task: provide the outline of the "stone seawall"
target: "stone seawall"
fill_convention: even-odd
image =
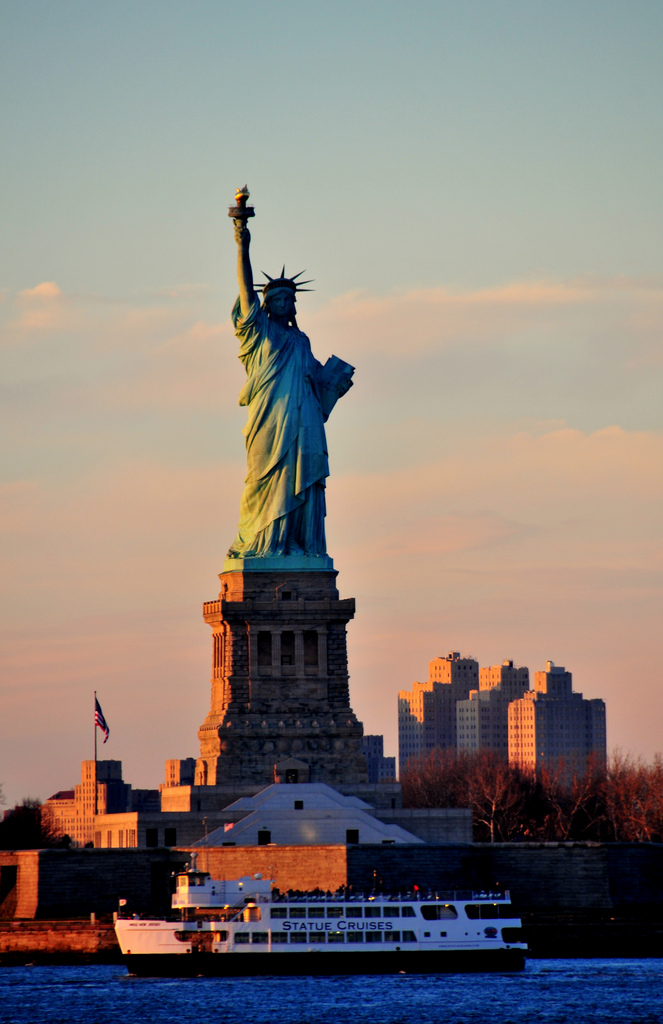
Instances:
[[[113,924],[104,922],[70,921],[21,921],[0,923],[0,966],[16,965],[30,963],[40,964],[77,963],[120,963],[121,959]]]

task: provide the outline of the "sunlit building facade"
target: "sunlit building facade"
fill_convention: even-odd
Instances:
[[[512,660],[504,660],[502,664],[479,669],[479,689],[471,691],[467,700],[461,700],[456,703],[457,747],[459,751],[475,752],[481,750],[489,750],[498,754],[507,760],[509,755],[508,708],[511,701],[520,699],[529,689],[529,670],[525,667],[516,667]]]
[[[415,682],[411,691],[400,691],[398,697],[399,737],[399,773],[403,772],[411,759],[430,753],[435,748],[456,749],[457,739],[456,702],[468,699],[471,691],[479,688],[479,665],[472,657],[461,657],[459,652],[450,652],[447,656],[434,658],[429,664],[429,677],[426,683]]]
[[[600,765],[606,764],[606,721],[605,702],[600,699],[585,700],[581,693],[572,692],[572,674],[549,660],[544,671],[535,673],[535,687],[520,699],[510,703],[508,710],[509,761],[533,771],[542,766],[554,768],[561,764],[582,771],[592,758]]]
[[[69,837],[74,846],[82,847],[95,843],[95,817],[100,815],[117,814],[132,810],[159,810],[159,796],[157,791],[133,789],[131,785],[124,782],[122,776],[122,762],[117,760],[86,760],[81,763],[81,782],[74,790],[60,791],[44,802],[44,811],[51,827],[56,834]]]

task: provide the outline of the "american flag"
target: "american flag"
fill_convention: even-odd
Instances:
[[[108,739],[110,730],[105,719],[100,705],[95,696],[95,726],[100,728],[104,735],[104,744]]]

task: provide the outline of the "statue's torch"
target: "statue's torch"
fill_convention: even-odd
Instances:
[[[253,206],[247,206],[247,201],[250,195],[249,191],[246,185],[241,188],[237,189],[235,197],[236,205],[229,207],[228,216],[237,221],[245,222],[250,218],[255,216],[255,212]]]

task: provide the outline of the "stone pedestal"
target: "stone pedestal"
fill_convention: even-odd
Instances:
[[[357,720],[349,704],[346,627],[355,610],[354,599],[339,600],[335,570],[297,571],[293,569],[253,571],[241,569],[220,574],[221,588],[218,600],[204,603],[204,617],[213,631],[213,664],[211,710],[199,731],[201,754],[196,766],[195,785],[269,785],[276,780],[322,782],[332,786],[367,783],[366,761],[361,753],[362,725]],[[296,762],[304,763],[300,773],[308,778],[300,779]]]

